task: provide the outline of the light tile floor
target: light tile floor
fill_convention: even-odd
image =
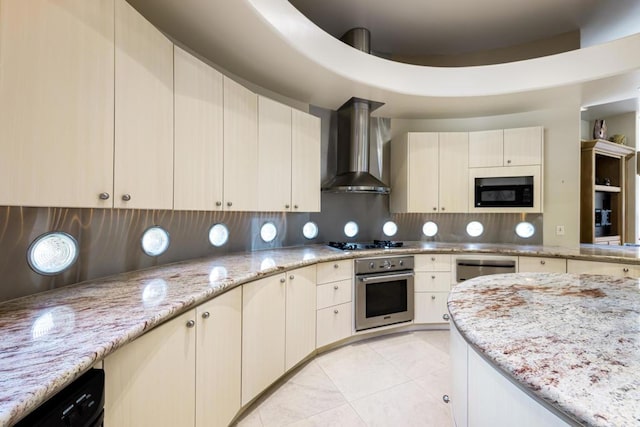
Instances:
[[[450,406],[443,402],[442,396],[450,392],[449,331],[417,331],[375,338],[353,344],[322,354],[302,367],[284,383],[272,392],[255,403],[238,423],[237,427],[260,427],[283,426],[301,427],[314,426],[357,427],[361,426],[390,427],[394,426],[448,427],[453,425],[450,412]]]

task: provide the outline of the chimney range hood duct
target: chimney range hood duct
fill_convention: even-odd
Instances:
[[[343,193],[359,193],[390,194],[390,188],[378,179],[369,173],[369,137],[370,113],[384,104],[363,99],[353,97],[338,109],[337,162],[337,175],[323,186],[322,190],[326,192]],[[343,41],[358,49],[369,53],[369,31],[363,28],[355,28],[346,33],[342,38]]]

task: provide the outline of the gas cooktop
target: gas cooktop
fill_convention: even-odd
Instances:
[[[375,240],[372,242],[329,242],[329,246],[342,250],[347,251],[354,251],[370,249],[381,249],[398,248],[403,246],[403,242],[383,240]]]

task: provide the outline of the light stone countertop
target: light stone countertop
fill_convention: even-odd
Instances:
[[[5,302],[0,304],[0,426],[12,425],[106,356],[154,327],[199,304],[243,283],[283,271],[316,263],[356,257],[413,253],[465,253],[544,256],[640,264],[640,251],[636,248],[623,248],[613,249],[585,246],[578,249],[490,244],[461,244],[418,242],[409,242],[401,249],[344,252],[321,245],[313,245],[234,254],[186,261],[89,281]]]
[[[640,289],[640,280],[597,275],[554,273],[519,273],[478,277],[455,286],[450,295],[448,305],[452,320],[465,339],[493,365],[521,386],[526,392],[550,406],[580,425],[601,426],[628,426],[640,424]]]

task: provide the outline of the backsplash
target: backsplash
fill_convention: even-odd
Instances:
[[[0,213],[0,302],[95,278],[200,257],[289,246],[322,243],[334,240],[354,240],[363,241],[386,238],[382,232],[382,226],[386,220],[394,220],[398,226],[398,234],[389,239],[418,241],[508,243],[537,245],[542,243],[542,214],[388,214],[388,196],[357,194],[322,194],[322,213],[259,213],[144,210],[1,207]],[[74,265],[62,274],[51,276],[42,276],[30,270],[26,258],[26,252],[31,242],[41,234],[52,230],[64,231],[75,237],[80,247],[79,257]],[[148,257],[141,249],[140,242],[143,231],[153,225],[160,225],[170,233],[170,247],[162,256]],[[209,227],[217,223],[225,223],[229,229],[229,242],[221,248],[213,247],[208,240]],[[272,243],[264,243],[259,236],[260,226],[267,221],[275,222],[279,234]],[[518,238],[513,231],[516,224],[523,220],[531,222],[538,231],[531,239]],[[474,239],[466,235],[465,226],[469,220],[480,220],[486,228],[483,235]],[[308,240],[302,236],[302,227],[308,221],[313,221],[319,226],[319,234],[316,239]],[[343,233],[343,225],[350,220],[358,222],[360,233],[353,239],[347,239]],[[422,235],[422,225],[427,219],[438,223],[439,232],[434,238]]]

